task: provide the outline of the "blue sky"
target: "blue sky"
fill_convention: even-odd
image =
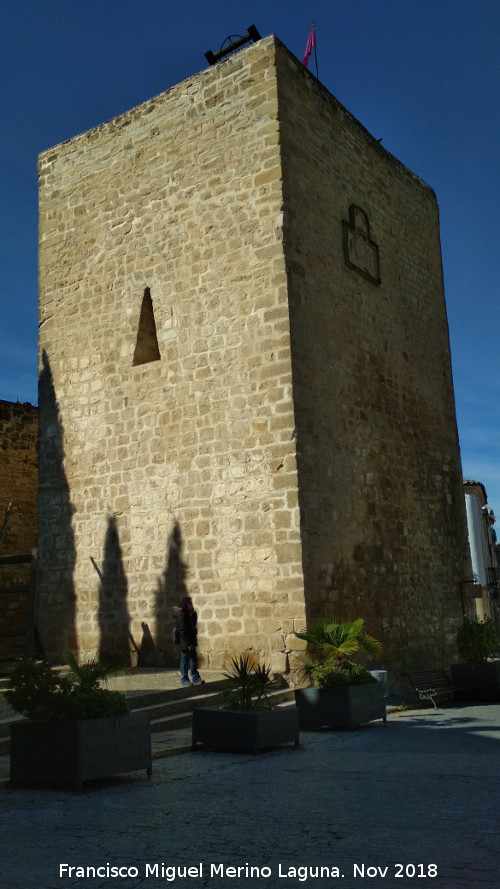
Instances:
[[[481,481],[500,521],[500,384],[496,363],[498,333],[500,329],[498,232],[500,209],[500,3],[496,0],[334,0],[230,2],[219,0],[3,0],[0,10],[0,104],[3,125],[0,146],[0,399],[36,402],[37,256],[37,155],[41,151],[121,113],[206,67],[205,50],[218,48],[228,35],[241,34],[253,23],[263,36],[273,31],[298,57],[302,56],[312,18],[316,26],[319,75],[321,81],[395,156],[435,189],[440,207],[442,251],[458,423],[464,476]]]

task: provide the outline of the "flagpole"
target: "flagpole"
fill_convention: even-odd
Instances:
[[[318,69],[317,52],[317,46],[316,48],[317,41],[315,29],[314,25],[314,21],[313,20],[312,25],[314,29],[314,33],[315,37],[314,42],[314,52],[315,58],[316,76],[319,81]]]

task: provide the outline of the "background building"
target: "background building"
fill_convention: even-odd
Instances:
[[[469,480],[464,480],[464,491],[465,497],[468,535],[474,586],[470,588],[471,597],[474,598],[474,609],[479,620],[489,617],[496,621],[500,630],[499,609],[499,577],[496,532],[493,527],[495,520],[494,512],[487,506],[487,495],[484,485],[480,482]]]
[[[12,563],[11,558],[30,554],[37,544],[37,477],[38,473],[37,442],[38,411],[36,407],[28,403],[14,403],[0,400],[0,663],[27,654],[26,643],[33,634],[33,609],[28,607],[30,562]]]

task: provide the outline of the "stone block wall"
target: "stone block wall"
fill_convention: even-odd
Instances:
[[[28,403],[15,403],[0,400],[0,528],[3,523],[10,503],[11,507],[8,516],[0,555],[11,555],[31,552],[37,545],[37,488],[38,462],[37,458],[38,412],[36,407]],[[2,565],[0,571],[0,660],[21,656],[24,652],[24,642],[26,627],[26,588],[29,577],[29,565]]]
[[[293,665],[294,630],[303,628],[306,618],[328,613],[366,618],[369,629],[385,641],[388,661],[395,667],[447,657],[460,613],[465,524],[440,262],[437,210],[432,191],[386,153],[274,37],[268,37],[134,109],[40,155],[40,587],[42,636],[49,652],[72,646],[85,656],[118,654],[139,638],[145,621],[159,649],[170,654],[171,609],[185,592],[192,595],[199,614],[200,651],[205,664],[220,668],[230,653],[251,649],[284,673]]]
[[[283,48],[279,48],[279,100],[285,200],[285,248],[289,285],[293,379],[307,619],[323,616],[364,617],[368,630],[383,642],[385,661],[403,671],[413,666],[448,663],[456,656],[455,637],[462,614],[461,585],[470,575],[440,250],[438,209],[434,192],[392,156]]]
[[[206,664],[219,667],[228,653],[250,648],[263,653],[276,669],[286,669],[287,642],[297,620],[303,626],[304,608],[293,414],[286,271],[282,243],[282,193],[274,45],[270,40],[178,85],[155,99],[40,156],[40,358],[42,418],[40,508],[41,590],[43,633],[49,651],[63,644],[59,628],[62,604],[65,642],[91,655],[125,647],[129,631],[139,644],[142,622],[148,623],[159,649],[169,649],[172,606],[189,591],[199,612],[200,650]]]

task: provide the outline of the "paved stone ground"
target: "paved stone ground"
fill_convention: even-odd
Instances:
[[[180,688],[180,674],[178,670],[169,668],[161,669],[145,669],[131,668],[117,674],[110,675],[106,681],[106,687],[112,690],[117,690],[131,695],[138,693],[176,688]],[[211,671],[200,669],[200,674],[206,682],[215,681],[223,678],[224,674],[219,671]]]
[[[500,705],[482,705],[391,713],[385,726],[380,723],[352,732],[302,733],[300,747],[251,755],[201,751],[155,759],[151,781],[140,774],[85,785],[84,792],[0,789],[1,889],[102,889],[113,887],[158,889],[167,885],[196,889],[249,889],[267,887],[286,889],[303,885],[311,889],[354,889],[358,887],[462,889],[496,889],[500,886],[499,781]],[[105,867],[131,868],[129,877],[61,875],[60,865]],[[170,868],[193,868],[192,875],[170,880]],[[315,877],[315,867],[329,867],[330,876]],[[260,877],[245,874],[245,865],[260,869]],[[237,877],[230,868],[244,868]]]

